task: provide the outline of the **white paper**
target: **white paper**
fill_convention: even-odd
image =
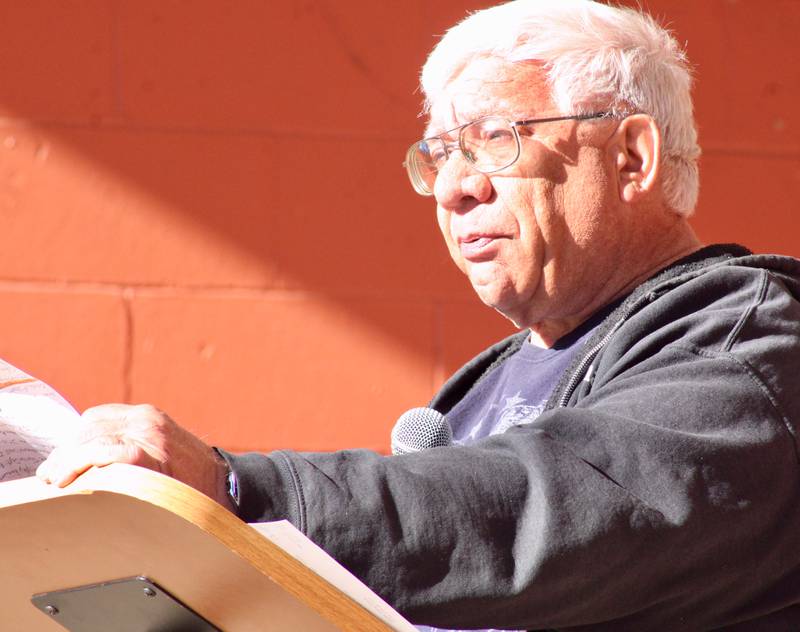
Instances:
[[[37,467],[79,422],[80,416],[68,402],[49,386],[0,360],[0,482],[6,481],[33,475]]]

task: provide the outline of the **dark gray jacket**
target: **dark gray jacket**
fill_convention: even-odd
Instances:
[[[740,624],[744,630],[800,630],[800,445],[800,261],[779,256],[755,256],[738,247],[714,246],[681,261],[636,289],[600,326],[552,396],[549,409],[532,423],[464,447],[439,448],[398,458],[361,450],[321,453],[224,454],[240,480],[242,518],[249,521],[288,519],[414,622],[449,628],[640,630],[700,630]],[[491,347],[458,372],[430,404],[445,413],[491,368],[524,343],[522,333]]]

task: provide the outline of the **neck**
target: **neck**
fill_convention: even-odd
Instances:
[[[700,249],[702,244],[688,223],[682,217],[674,227],[654,240],[644,241],[645,247],[620,253],[614,273],[608,275],[604,284],[589,297],[582,308],[577,313],[560,318],[545,319],[530,325],[531,341],[534,345],[545,348],[550,348],[562,337],[577,327],[597,311],[617,299],[623,297],[649,278],[672,263]],[[635,274],[631,275],[630,270],[634,270]]]

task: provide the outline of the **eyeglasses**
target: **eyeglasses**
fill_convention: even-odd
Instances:
[[[518,159],[521,149],[518,127],[567,120],[585,120],[609,117],[614,116],[607,111],[587,114],[524,120],[513,122],[498,116],[487,116],[447,131],[438,136],[424,139],[413,144],[407,151],[404,165],[407,171],[412,185],[416,192],[425,196],[433,195],[433,188],[438,173],[444,166],[449,156],[454,149],[460,150],[467,162],[478,171],[485,174],[497,172],[510,166]],[[453,137],[458,134],[458,142],[446,142],[445,136]]]

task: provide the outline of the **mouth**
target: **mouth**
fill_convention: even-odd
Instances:
[[[496,254],[499,240],[504,238],[500,235],[480,234],[475,235],[468,235],[457,240],[460,252],[465,259],[472,262],[490,259]]]

